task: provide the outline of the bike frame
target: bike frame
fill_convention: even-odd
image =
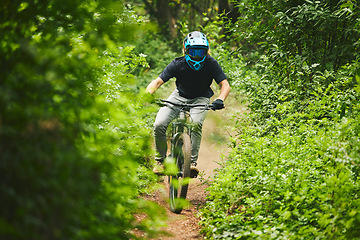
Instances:
[[[168,104],[179,108],[180,110],[179,117],[175,119],[172,123],[171,140],[171,153],[170,157],[176,160],[176,164],[178,168],[178,173],[174,175],[169,175],[169,190],[170,208],[172,212],[176,213],[180,213],[183,208],[183,204],[181,203],[181,199],[186,199],[188,183],[177,180],[181,179],[183,180],[191,177],[190,173],[191,155],[191,124],[187,123],[190,116],[190,109],[194,107],[202,107],[204,111],[212,109],[212,105],[196,104],[175,103],[165,100],[160,100],[159,105],[171,107]]]
[[[190,136],[191,136],[191,127],[189,123],[188,124],[188,120],[190,117],[190,109],[192,108],[199,107],[203,109],[205,111],[212,109],[213,105],[211,104],[192,104],[180,103],[176,103],[166,100],[161,99],[159,103],[162,106],[168,106],[169,104],[180,109],[179,117],[178,117],[172,122],[171,139],[171,152],[170,156],[174,158],[175,149],[175,145],[178,139],[181,135],[181,134],[186,133]]]
[[[172,156],[174,152],[175,143],[177,139],[182,133],[187,133],[190,137],[191,135],[191,127],[189,123],[188,124],[188,120],[190,117],[190,109],[196,107],[202,107],[204,111],[209,110],[212,108],[212,104],[192,104],[180,103],[176,103],[166,100],[160,100],[161,105],[166,106],[170,104],[180,109],[179,117],[175,119],[172,123],[171,140],[171,157],[175,157],[173,156]]]

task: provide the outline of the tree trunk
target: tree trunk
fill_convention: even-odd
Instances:
[[[229,13],[230,12],[229,1],[230,0],[219,0],[218,3],[218,13],[220,14],[224,12],[225,12],[225,14]]]
[[[176,38],[177,34],[176,27],[176,20],[172,13],[171,9],[169,5],[169,1],[167,0],[157,0],[157,12],[156,17],[160,28],[162,32],[169,33],[169,34],[172,39]]]
[[[240,16],[233,3],[232,4],[228,3],[231,1],[227,0],[219,0],[218,3],[219,7],[218,12],[219,14],[224,13],[225,13],[228,18],[231,19],[231,22],[234,23],[236,22],[239,16]]]

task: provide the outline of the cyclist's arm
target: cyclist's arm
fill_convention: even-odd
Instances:
[[[153,94],[163,83],[164,85],[164,81],[159,77],[158,78],[154,80],[147,86],[146,91],[150,93],[151,94]]]
[[[225,80],[224,80],[219,83],[220,89],[220,95],[219,93],[218,99],[222,99],[220,100],[225,101],[228,96],[231,89],[228,81],[227,80],[226,78]]]

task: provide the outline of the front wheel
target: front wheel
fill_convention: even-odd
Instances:
[[[175,213],[180,213],[182,210],[185,203],[188,187],[188,183],[190,179],[191,150],[191,141],[189,136],[187,133],[183,133],[176,139],[175,144],[174,151],[173,155],[175,159],[178,170],[178,174],[170,177],[169,197],[170,203],[170,210]]]

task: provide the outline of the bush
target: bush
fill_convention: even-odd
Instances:
[[[246,59],[251,59],[251,63],[235,70],[241,70],[236,76],[244,76],[233,81],[232,85],[247,93],[250,114],[238,118],[236,129],[238,134],[232,139],[233,151],[213,180],[213,184],[208,188],[209,193],[208,200],[202,212],[202,221],[203,231],[210,239],[358,239],[360,217],[359,212],[359,123],[359,85],[360,81],[358,48],[359,24],[352,20],[359,11],[358,7],[349,2],[337,1],[327,3],[316,1],[309,1],[302,3],[278,1],[250,1],[245,4],[239,2],[238,7],[243,17],[238,19],[237,25],[229,25],[228,29],[239,44]],[[342,36],[347,36],[345,43],[341,41]],[[337,30],[335,35],[330,29]]]
[[[255,137],[249,134],[244,134],[238,139],[242,142],[233,151],[222,169],[218,173],[212,185],[208,189],[210,193],[206,207],[202,211],[202,224],[207,235],[214,239],[357,239],[358,235],[360,219],[359,174],[359,119],[353,120],[344,118],[341,123],[325,128],[321,128],[311,125],[303,125],[295,131],[288,128],[282,129],[278,134],[273,136]]]
[[[152,182],[145,160],[150,154],[149,132],[146,121],[142,120],[141,101],[134,103],[133,98],[141,99],[141,95],[129,91],[136,82],[129,69],[138,65],[147,65],[142,57],[133,55],[130,48],[123,45],[124,35],[131,36],[134,31],[124,12],[122,2],[104,1],[46,1],[5,1],[0,4],[1,12],[0,28],[2,33],[0,41],[0,60],[2,68],[0,86],[0,193],[0,238],[5,239],[127,239],[132,238],[131,230],[137,227],[152,235],[160,223],[161,211],[154,205],[138,198],[142,185]],[[139,223],[134,216],[137,212],[149,216]]]

